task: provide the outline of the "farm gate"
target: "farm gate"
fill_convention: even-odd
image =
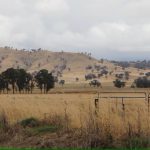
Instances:
[[[99,104],[102,99],[116,99],[121,101],[122,107],[123,112],[125,112],[125,100],[143,100],[147,102],[148,115],[150,112],[150,93],[146,92],[98,92],[98,94],[97,92],[98,96],[95,100],[94,102],[95,108],[95,113],[97,116],[99,109]]]

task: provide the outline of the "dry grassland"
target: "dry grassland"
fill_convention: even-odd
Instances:
[[[78,118],[81,107],[83,110],[81,111],[85,111],[84,109],[87,109],[89,105],[92,105],[95,95],[93,94],[50,94],[46,95],[42,94],[30,95],[23,95],[16,94],[18,95],[0,95],[0,109],[5,112],[9,120],[12,122],[18,121],[25,118],[33,116],[33,117],[42,118],[44,117],[44,114],[50,115],[51,114],[58,114],[63,115],[64,113],[64,109],[66,108],[68,113],[69,113],[74,121],[74,123],[77,123],[78,125],[79,120]]]
[[[95,110],[94,99],[97,98],[97,94],[74,93],[66,94],[50,94],[46,95],[42,94],[35,94],[31,95],[31,94],[23,95],[25,94],[19,95],[20,94],[12,95],[0,95],[0,110],[5,112],[6,116],[7,116],[9,121],[12,123],[20,120],[26,118],[33,116],[33,117],[42,118],[47,117],[50,115],[58,114],[59,115],[65,115],[65,111],[69,115],[71,120],[72,124],[73,127],[77,127],[81,126],[84,121],[88,118],[90,114],[94,114]],[[122,128],[122,126],[125,122],[128,123],[132,123],[136,125],[140,118],[140,122],[141,122],[143,127],[146,128],[149,126],[148,113],[147,101],[143,99],[133,100],[129,100],[129,99],[124,101],[125,107],[125,111],[123,111],[122,107],[122,103],[121,99],[109,99],[110,94],[107,99],[101,99],[99,103],[99,107],[98,118],[100,118],[104,121],[109,121],[115,126],[117,126],[118,131],[119,129],[118,127]]]
[[[97,110],[95,107],[95,100],[98,96],[96,93],[96,91],[86,92],[86,90],[83,92],[69,93],[55,94],[13,94],[0,94],[0,114],[4,113],[10,123],[11,124],[15,123],[24,119],[32,117],[48,121],[52,117],[63,118],[63,125],[66,133],[68,133],[69,139],[68,143],[72,142],[71,146],[80,147],[92,147],[99,146],[124,147],[122,146],[131,147],[138,147],[136,146],[149,147],[150,127],[150,113],[148,113],[148,105],[147,101],[141,98],[139,99],[128,99],[124,100],[124,108],[123,110],[122,100],[119,98],[115,98],[111,99],[115,94],[100,94],[99,96],[104,97],[108,97],[100,99]],[[21,135],[16,139],[16,135],[11,139],[13,139],[9,144],[9,139],[4,145],[22,146],[24,145],[35,146],[34,142],[36,143],[41,136],[31,137],[31,143],[27,139],[21,140],[20,136],[26,136],[23,134],[17,134]],[[52,138],[56,146],[66,145],[68,138],[64,137],[66,134],[63,133],[60,140],[60,136],[53,138],[53,134],[47,134],[42,136],[41,139],[45,137],[44,143],[39,145],[39,146],[43,145],[46,146],[46,142],[49,142],[48,138]],[[135,96],[139,97],[145,95],[135,93],[137,94],[116,94],[116,96]],[[121,91],[119,92],[127,91],[127,89],[121,90],[116,89],[115,91]],[[74,131],[72,132],[69,135],[69,131]],[[50,145],[54,145],[50,141]],[[139,91],[134,89],[133,91]],[[63,142],[60,141],[63,139]]]

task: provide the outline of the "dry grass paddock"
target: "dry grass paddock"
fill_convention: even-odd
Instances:
[[[10,121],[11,122],[15,122],[25,118],[33,116],[39,118],[43,118],[45,115],[46,114],[47,116],[51,114],[59,114],[63,115],[64,114],[64,110],[67,109],[67,111],[74,121],[74,123],[78,124],[79,120],[78,118],[80,110],[82,107],[82,112],[86,111],[83,109],[88,109],[88,107],[90,104],[91,106],[96,95],[94,94],[47,94],[49,95],[42,94],[30,95],[32,94],[22,95],[17,94],[15,95],[0,95],[0,110],[5,112],[5,113]]]
[[[64,115],[65,111],[69,115],[72,121],[72,125],[75,126],[80,126],[81,124],[81,116],[84,121],[84,117],[88,116],[89,115],[89,111],[94,112],[95,110],[94,100],[97,98],[97,94],[87,93],[72,93],[64,94],[66,93],[62,94],[46,94],[48,95],[42,94],[26,94],[18,95],[20,94],[12,95],[13,94],[7,95],[0,95],[0,111],[4,111],[9,121],[12,123],[31,116],[39,118],[47,117],[50,115],[56,114],[60,115]],[[110,99],[109,94],[108,98],[102,99],[100,100],[99,105],[99,112],[98,112],[100,116],[103,116],[104,120],[108,120],[109,119],[117,124],[122,122],[122,114],[125,113],[125,119],[132,122],[136,122],[140,114],[140,119],[146,122],[144,123],[146,124],[148,117],[148,112],[147,103],[148,102],[143,99],[136,99],[130,100],[128,99],[124,100],[125,108],[125,112],[123,112],[121,99]]]
[[[5,113],[6,116],[10,123],[12,124],[27,118],[34,117],[40,119],[47,119],[52,116],[60,116],[65,118],[66,114],[69,118],[69,122],[66,118],[67,126],[71,129],[80,129],[77,131],[81,131],[81,136],[72,134],[71,136],[75,136],[75,140],[78,137],[83,140],[81,145],[80,140],[76,141],[76,146],[85,146],[89,147],[94,141],[95,146],[99,146],[98,142],[107,146],[113,146],[118,147],[119,145],[123,146],[125,140],[125,146],[136,145],[137,141],[142,146],[147,147],[149,143],[150,131],[150,115],[148,112],[147,102],[143,99],[134,99],[132,100],[128,99],[124,100],[124,105],[125,109],[123,109],[122,103],[121,99],[111,98],[111,94],[106,98],[100,99],[98,106],[98,109],[95,109],[95,100],[98,95],[94,92],[86,93],[75,93],[53,94],[7,94],[0,94],[0,111]],[[141,95],[135,94],[135,96],[139,96]],[[127,96],[133,96],[134,94],[130,95]],[[13,145],[15,143],[12,141]]]

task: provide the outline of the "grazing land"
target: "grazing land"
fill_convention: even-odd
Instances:
[[[98,96],[98,92],[102,92],[105,90],[101,90],[95,89],[95,90],[88,88],[86,91],[85,89],[80,91],[76,89],[77,90],[66,90],[54,91],[53,89],[53,92],[49,94],[13,94],[1,94],[0,97],[0,105],[1,111],[4,111],[10,121],[11,122],[15,122],[20,120],[26,118],[33,116],[38,118],[42,118],[46,115],[55,114],[62,114],[64,113],[64,109],[66,108],[72,119],[74,125],[80,125],[79,120],[80,122],[79,117],[80,113],[84,113],[86,114],[90,106],[93,110],[94,105],[94,101]],[[112,94],[108,94],[110,95],[104,95],[108,97],[108,98],[104,99],[104,98],[100,99],[100,110],[103,112],[107,112],[107,108],[110,107],[112,110],[114,106],[118,105],[118,110],[121,109],[121,98],[115,99],[116,98],[111,99],[109,98]],[[147,106],[147,102],[144,98],[138,99],[128,99],[128,98],[124,100],[126,106],[129,111],[130,107],[134,109],[132,110],[134,116],[134,110],[142,109],[144,109],[146,113]],[[143,94],[139,94],[135,93],[136,94],[128,94],[128,96],[133,96],[137,97],[144,96]],[[112,95],[115,96],[127,96],[127,93],[126,95],[122,94],[114,94]],[[127,90],[112,90],[115,91],[121,92],[124,91],[129,91],[129,89],[125,89]],[[132,92],[142,92],[145,90],[135,90]],[[117,100],[117,105],[116,103]]]

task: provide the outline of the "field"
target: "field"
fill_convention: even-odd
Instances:
[[[54,94],[42,95],[38,94],[34,95],[21,95],[17,94],[19,95],[0,95],[0,107],[2,111],[3,109],[11,122],[15,122],[22,119],[33,116],[36,117],[40,118],[44,117],[44,114],[56,114],[54,113],[60,114],[64,113],[65,106],[66,107],[67,107],[69,113],[72,114],[72,115],[74,122],[78,122],[78,117],[79,109],[83,104],[85,108],[88,108],[88,105],[91,103],[95,96],[95,94]]]
[[[1,112],[5,112],[7,116],[9,121],[12,123],[28,117],[35,116],[33,117],[42,118],[46,116],[44,115],[59,114],[63,114],[65,109],[67,110],[73,121],[73,124],[80,125],[78,116],[82,114],[79,113],[84,113],[86,114],[90,106],[93,111],[95,106],[94,104],[94,100],[98,97],[98,92],[110,91],[109,89],[105,90],[106,89],[102,89],[92,88],[94,89],[86,88],[83,89],[81,87],[80,90],[76,87],[76,89],[69,89],[69,91],[67,87],[66,88],[53,90],[50,94],[7,94],[1,94],[0,97],[0,108]],[[104,96],[109,97],[107,98],[101,98],[100,101],[99,105],[101,113],[107,112],[109,107],[109,109],[113,110],[112,109],[116,111],[121,111],[122,104],[121,99],[114,98],[110,99],[111,95],[112,96],[111,92],[110,94],[101,94],[101,96]],[[136,99],[125,99],[125,101],[124,102],[128,112],[130,109],[134,116],[138,109],[146,110],[145,111],[146,114],[147,110],[147,102],[144,98],[138,99],[134,98]],[[115,92],[147,92],[149,91],[143,90],[138,90],[136,89],[132,90],[127,88],[127,89],[120,90],[116,89],[112,90]],[[123,94],[113,94],[113,96],[132,96],[136,97],[144,96],[144,94],[133,93],[125,94],[121,93]]]
[[[0,108],[1,114],[4,114],[8,121],[10,125],[12,125],[24,119],[32,117],[36,118],[40,120],[48,120],[52,118],[56,118],[55,122],[57,122],[58,116],[63,118],[63,124],[65,127],[65,132],[68,132],[68,130],[78,130],[75,132],[71,133],[71,142],[75,141],[77,137],[82,137],[85,142],[85,148],[89,142],[89,139],[93,140],[98,138],[102,136],[104,141],[103,142],[109,143],[108,146],[121,147],[123,140],[128,141],[125,146],[129,146],[131,144],[133,147],[143,145],[145,144],[146,148],[149,144],[150,126],[150,115],[148,111],[148,102],[143,98],[127,98],[122,102],[122,98],[110,98],[113,97],[142,97],[146,96],[142,93],[136,93],[139,92],[148,92],[148,90],[135,89],[131,89],[127,88],[118,90],[109,88],[104,89],[92,88],[87,87],[83,88],[79,85],[75,87],[70,88],[70,85],[66,85],[65,87],[58,87],[47,94],[0,94]],[[4,143],[3,145],[15,146],[19,147],[30,146],[35,146],[34,142],[28,141],[22,141],[17,135],[17,140],[11,140],[14,142]],[[134,92],[132,93],[121,93],[117,94],[109,93],[103,94],[101,93],[105,91],[113,92]],[[52,134],[44,136],[45,139],[52,137],[56,138],[58,136]],[[95,100],[99,97],[99,101],[98,105],[95,105]],[[81,147],[84,145],[77,143],[72,145]],[[66,133],[62,135],[63,140],[69,140],[64,137]],[[61,146],[62,142],[56,146]],[[86,142],[85,136],[88,137]],[[98,92],[101,94],[98,96]],[[113,139],[113,145],[111,142]],[[58,143],[57,139],[55,142]],[[34,93],[39,93],[38,91]],[[35,140],[32,136],[33,140]]]

